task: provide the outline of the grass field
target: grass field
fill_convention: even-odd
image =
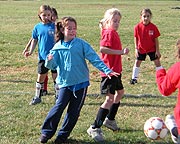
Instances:
[[[1,19],[0,28],[0,109],[0,144],[35,144],[39,143],[40,129],[44,119],[48,112],[54,103],[54,97],[52,80],[49,73],[49,81],[48,90],[50,94],[43,98],[43,103],[35,106],[29,106],[29,103],[34,95],[35,83],[37,76],[36,67],[37,69],[37,48],[32,56],[27,59],[22,56],[22,52],[26,44],[31,36],[31,32],[35,24],[39,22],[37,15],[38,10],[40,5],[47,4],[56,8],[59,14],[59,19],[63,16],[72,16],[76,18],[78,25],[78,36],[88,41],[93,46],[97,53],[99,53],[99,30],[98,23],[107,9],[114,7],[119,8],[123,16],[119,32],[123,46],[131,48],[128,56],[123,56],[123,76],[122,78],[125,89],[125,94],[118,112],[116,119],[121,128],[120,132],[114,133],[102,127],[106,140],[106,144],[148,144],[152,143],[163,144],[168,144],[172,143],[169,133],[165,139],[157,141],[152,141],[146,138],[143,132],[143,126],[146,120],[153,116],[158,116],[164,119],[167,114],[173,113],[173,109],[176,102],[176,92],[170,97],[162,97],[157,88],[155,81],[155,66],[148,58],[142,63],[139,77],[138,84],[133,86],[128,83],[131,78],[132,69],[134,62],[133,26],[139,22],[139,15],[142,8],[148,7],[152,10],[153,16],[152,22],[157,25],[161,33],[159,40],[162,57],[161,62],[165,68],[169,68],[176,60],[175,56],[176,50],[174,47],[177,39],[180,38],[179,20],[180,16],[180,5],[179,1],[160,1],[151,0],[147,1],[143,0],[139,1],[129,0],[75,0],[45,1],[0,1],[0,15]],[[86,131],[95,118],[99,106],[104,101],[104,97],[99,95],[99,87],[100,79],[98,71],[89,64],[90,71],[91,85],[89,88],[87,97],[78,122],[70,136],[71,143],[82,144],[94,144],[93,140],[87,135]],[[50,144],[55,140],[55,136],[47,143]]]

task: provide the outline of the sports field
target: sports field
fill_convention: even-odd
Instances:
[[[176,103],[176,92],[170,97],[162,97],[157,88],[155,81],[155,66],[147,57],[146,61],[142,63],[139,77],[137,85],[130,85],[129,80],[131,79],[132,69],[135,60],[134,55],[133,26],[139,22],[140,12],[143,8],[147,7],[151,9],[153,15],[152,22],[158,26],[161,34],[159,38],[161,56],[162,54],[161,63],[165,68],[169,68],[177,60],[175,56],[176,53],[175,44],[180,35],[180,1],[176,0],[172,1],[153,0],[140,0],[138,1],[132,0],[62,0],[58,1],[54,0],[50,1],[45,0],[39,1],[0,1],[0,16],[1,20],[0,25],[0,110],[0,144],[35,144],[39,143],[40,129],[46,115],[54,103],[54,93],[52,79],[49,72],[49,79],[48,90],[50,94],[42,98],[43,102],[39,105],[29,106],[29,103],[34,95],[35,91],[35,83],[37,76],[37,48],[31,57],[25,58],[21,55],[24,48],[31,36],[31,32],[35,24],[39,22],[37,14],[40,5],[47,4],[57,9],[60,18],[64,16],[72,16],[77,20],[78,26],[78,37],[83,38],[91,44],[99,55],[99,45],[100,31],[98,25],[99,20],[103,17],[105,10],[114,7],[118,8],[122,14],[122,18],[119,33],[124,48],[129,46],[130,50],[129,55],[123,57],[123,69],[122,78],[125,90],[125,95],[123,99],[116,118],[118,124],[121,128],[121,131],[115,133],[103,127],[102,128],[106,139],[105,143],[110,144],[148,144],[152,143],[161,144],[168,144],[172,143],[170,133],[165,139],[157,141],[152,141],[146,138],[143,131],[143,127],[146,120],[153,116],[157,116],[165,119],[166,114],[171,114]],[[103,96],[99,95],[99,88],[100,80],[99,72],[89,64],[91,84],[89,88],[87,97],[77,124],[69,137],[72,144],[93,144],[94,142],[88,135],[86,131],[95,118],[98,109],[100,105],[104,100]],[[55,136],[47,143],[52,144],[55,138]]]

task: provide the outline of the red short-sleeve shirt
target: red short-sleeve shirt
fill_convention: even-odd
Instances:
[[[134,37],[136,37],[136,43],[137,41],[136,46],[137,44],[138,48],[139,53],[143,54],[146,53],[150,52],[154,52],[156,51],[155,40],[157,38],[160,36],[160,33],[157,27],[152,23],[147,24],[149,25],[145,25],[141,22],[142,23],[138,23],[135,27],[134,30]]]
[[[101,35],[100,46],[108,47],[108,48],[116,50],[122,50],[122,47],[120,38],[118,34],[115,30],[107,29],[103,29]],[[121,55],[117,55],[107,54],[101,53],[101,58],[107,66],[115,72],[120,73],[122,72],[122,64]],[[105,74],[101,72],[101,75],[102,77],[107,76]]]

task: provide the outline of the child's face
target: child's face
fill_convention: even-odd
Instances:
[[[51,19],[52,22],[56,22],[56,19],[59,17],[57,15],[52,12]]]
[[[64,41],[66,41],[66,42],[71,40],[76,37],[77,29],[76,24],[74,22],[70,21],[69,21],[67,25],[64,29],[63,31],[64,37]]]
[[[119,27],[121,18],[117,13],[116,15],[114,15],[112,19],[109,23],[109,27],[112,29],[117,31]]]
[[[148,25],[151,19],[151,17],[150,13],[147,12],[143,12],[145,13],[142,13],[141,18],[141,20],[144,25]]]
[[[41,19],[41,21],[45,24],[50,22],[51,20],[51,11],[47,10],[44,11],[39,15]]]

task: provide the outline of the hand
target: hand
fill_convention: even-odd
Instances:
[[[113,76],[117,77],[121,74],[114,72],[112,72],[107,75],[110,80],[112,75]]]
[[[138,51],[139,50],[135,49],[135,57],[137,58],[139,56]]]
[[[23,53],[25,54],[24,55],[26,58],[32,54],[28,51],[27,51]]]
[[[49,61],[53,59],[53,55],[51,54],[49,54],[47,58],[48,60]]]
[[[22,53],[22,55],[26,55],[25,54],[28,50],[25,48]]]
[[[156,56],[158,57],[159,60],[161,57],[161,56],[160,52],[156,52]]]
[[[128,54],[129,52],[129,48],[124,48],[123,50],[123,54]]]

